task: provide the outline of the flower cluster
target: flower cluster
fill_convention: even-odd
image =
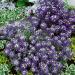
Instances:
[[[14,38],[17,34],[21,34],[24,30],[28,30],[30,28],[31,24],[30,25],[29,21],[25,20],[21,20],[19,21],[13,22],[6,25],[6,27],[2,27],[0,30],[0,39],[4,40],[9,39],[7,40]]]
[[[9,29],[5,30],[4,28],[4,31],[7,36],[12,36],[12,35],[15,37],[12,37],[6,46],[4,52],[5,52],[8,57],[9,55],[12,64],[14,64],[16,70],[20,70],[22,74],[23,75],[27,75],[28,71],[32,71],[34,75],[59,75],[62,69],[64,64],[61,63],[61,61],[66,61],[70,59],[71,59],[72,54],[71,50],[69,46],[71,45],[70,38],[73,31],[74,33],[74,26],[75,20],[74,22],[75,16],[75,11],[73,10],[68,10],[64,8],[64,5],[62,1],[56,0],[39,0],[40,6],[37,8],[36,13],[34,16],[31,16],[28,18],[32,26],[29,29],[31,33],[31,35],[27,41],[23,36],[24,35],[16,35],[17,31],[18,31],[22,30],[25,26],[26,23],[21,22],[22,26],[21,28],[19,25],[18,29],[13,27],[11,27],[11,29],[7,27]],[[15,34],[16,36],[13,35]]]

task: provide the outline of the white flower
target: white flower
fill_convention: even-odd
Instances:
[[[15,44],[15,48],[18,48],[20,46],[17,44]]]
[[[20,64],[19,63],[19,61],[15,59],[14,61],[13,59],[13,64],[16,65]]]

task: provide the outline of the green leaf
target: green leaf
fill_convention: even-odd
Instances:
[[[27,0],[18,0],[16,4],[16,6],[20,7],[25,6],[27,6],[24,4],[27,4],[25,3],[29,1]]]
[[[16,4],[16,6],[21,7],[25,5],[24,1],[18,1]]]
[[[66,68],[64,72],[61,72],[61,75],[75,75],[75,65],[73,64],[72,63],[69,67],[67,63],[66,62],[67,68],[65,65],[65,69]]]
[[[24,30],[23,33],[26,38],[26,40],[29,40],[30,34],[31,36],[31,32],[27,30]]]
[[[5,64],[9,62],[8,58],[2,53],[4,52],[0,52],[0,64]]]
[[[10,71],[8,67],[8,64],[0,64],[0,75],[8,75]]]
[[[0,40],[0,49],[4,49],[4,44],[6,44],[6,40]]]
[[[33,74],[30,70],[27,75],[33,75]]]

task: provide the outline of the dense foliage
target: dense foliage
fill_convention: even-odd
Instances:
[[[7,75],[5,74],[9,75],[9,71],[10,72],[8,64],[0,64],[0,75]]]
[[[0,10],[0,26],[7,23],[7,22],[19,20],[23,18],[25,18],[26,15],[24,11],[25,11],[25,7],[19,7],[12,10],[13,11],[9,10]]]
[[[68,65],[66,62],[65,67],[66,65],[65,70],[65,72],[62,72],[61,75],[75,75],[75,65],[74,64]]]

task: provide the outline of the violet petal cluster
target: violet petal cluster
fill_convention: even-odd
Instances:
[[[75,21],[74,22],[75,16],[75,10],[69,10],[64,8],[64,5],[62,1],[58,0],[39,0],[40,6],[38,7],[34,16],[31,16],[28,18],[32,26],[29,29],[32,34],[27,42],[25,38],[24,39],[22,35],[13,37],[6,46],[4,52],[5,50],[6,55],[10,57],[12,65],[13,63],[14,65],[16,70],[20,70],[22,74],[23,75],[27,75],[28,71],[30,71],[30,69],[33,73],[33,75],[60,75],[60,73],[63,69],[63,65],[65,65],[60,62],[62,61],[66,61],[72,58],[72,53],[70,47],[71,43],[70,38],[72,34],[75,30],[75,25],[74,27]],[[7,36],[14,34],[16,33],[12,31],[17,31],[12,29],[8,30],[7,28],[8,33],[10,31],[9,35],[7,35]],[[11,30],[13,33],[11,34]]]

